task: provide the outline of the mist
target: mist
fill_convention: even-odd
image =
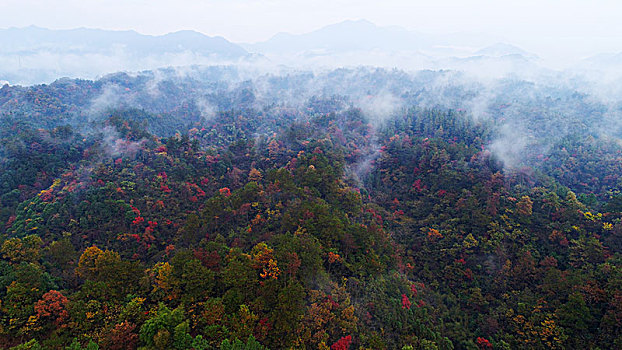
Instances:
[[[532,162],[525,156],[535,152],[543,157],[562,140],[571,135],[593,136],[620,143],[622,124],[622,54],[596,52],[584,59],[576,57],[572,63],[552,60],[513,44],[495,41],[504,39],[497,36],[453,35],[433,35],[358,20],[342,22],[302,34],[279,35],[265,41],[252,44],[238,44],[188,31],[159,36],[147,36],[132,32],[101,31],[88,29],[56,31],[33,27],[21,29],[0,30],[0,39],[7,47],[0,55],[0,85],[52,83],[62,77],[95,80],[97,86],[71,118],[76,125],[85,120],[92,122],[114,110],[138,109],[153,115],[187,113],[186,124],[199,123],[207,124],[221,112],[236,108],[267,110],[278,108],[305,109],[313,99],[330,99],[338,96],[342,103],[333,110],[317,111],[341,113],[357,108],[374,128],[380,128],[387,121],[411,107],[458,110],[473,121],[494,126],[486,147],[510,172]],[[356,172],[362,174],[376,156],[377,144]],[[179,123],[171,132],[184,129]],[[16,41],[21,34],[27,39]]]
[[[365,348],[506,348],[555,340],[558,347],[583,348],[574,339],[600,341],[603,327],[609,329],[618,291],[607,291],[622,229],[622,55],[613,44],[587,45],[588,37],[573,43],[547,31],[510,35],[503,21],[526,12],[514,7],[509,15],[480,19],[500,25],[473,31],[439,32],[436,22],[451,28],[470,14],[468,1],[458,11],[435,4],[442,20],[425,20],[391,0],[383,5],[409,21],[367,20],[353,17],[315,18],[312,10],[305,14],[313,24],[296,31],[285,15],[304,3],[274,0],[261,5],[284,7],[275,23],[287,31],[261,37],[250,24],[237,24],[257,39],[231,41],[190,21],[165,33],[141,32],[111,23],[105,29],[47,29],[36,27],[0,29],[0,167],[0,225],[4,270],[39,267],[58,283],[56,294],[33,295],[24,308],[2,308],[10,313],[27,308],[37,316],[16,314],[0,337],[15,345],[31,337],[53,337],[43,345],[88,341],[87,335],[107,347],[122,338],[147,347],[224,348],[229,340],[267,342],[273,348],[305,346],[310,340],[330,349]],[[81,328],[82,314],[75,314],[92,287],[105,288],[102,305],[114,306],[107,320]],[[14,242],[36,234],[46,241],[34,263],[13,259]],[[88,271],[104,255],[112,267],[135,277],[136,283],[109,283]],[[560,24],[548,2],[525,18]],[[188,321],[157,331],[154,320],[188,314]],[[214,15],[201,4],[228,7],[223,2],[180,2],[208,18]],[[221,18],[243,22],[245,0]],[[516,336],[516,326],[533,325],[533,342]],[[5,287],[9,301],[19,289],[8,278]],[[583,327],[575,328],[575,306],[582,307]],[[157,22],[165,29],[179,18],[172,14]],[[56,259],[73,248],[74,262]],[[165,0],[155,0],[150,11],[157,14]],[[615,330],[601,344],[617,344]],[[489,15],[506,6],[489,3]],[[576,276],[570,285],[554,276]],[[67,313],[56,321],[43,313]],[[423,329],[426,322],[438,326],[439,332]],[[120,11],[111,21],[134,13]],[[529,319],[529,310],[543,311]]]

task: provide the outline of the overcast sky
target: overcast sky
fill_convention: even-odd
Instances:
[[[545,55],[547,50],[563,54],[585,55],[605,51],[622,52],[622,0],[521,0],[517,1],[489,0],[316,0],[312,1],[292,0],[58,0],[0,0],[0,28],[35,25],[54,29],[84,27],[108,29],[132,29],[145,34],[162,34],[183,29],[192,29],[211,36],[219,35],[235,42],[253,42],[266,40],[278,32],[302,33],[348,19],[366,19],[380,26],[396,25],[423,33],[478,32],[498,35],[526,49]]]

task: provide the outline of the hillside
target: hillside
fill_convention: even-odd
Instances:
[[[609,105],[571,87],[505,78],[485,87],[450,71],[412,73],[370,68],[254,75],[232,66],[197,68],[182,75],[173,69],[145,72],[132,76],[120,72],[94,81],[63,79],[47,85],[1,87],[0,98],[0,344],[17,349],[254,349],[450,349],[617,348],[622,346],[622,284],[620,252],[622,245],[621,147],[614,137],[618,130],[607,124]]]

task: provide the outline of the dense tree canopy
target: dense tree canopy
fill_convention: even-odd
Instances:
[[[204,93],[196,79],[160,82],[161,98],[148,100],[144,78],[115,75],[96,81],[60,81],[49,86],[5,87],[0,92],[0,126],[0,345],[17,349],[441,349],[622,348],[621,202],[620,146],[608,139],[582,138],[580,132],[559,140],[546,157],[529,153],[521,168],[509,169],[488,147],[499,131],[496,120],[474,121],[460,110],[406,106],[381,123],[340,96],[313,96],[300,108],[280,104],[258,105],[252,85],[230,89],[215,82],[202,98],[217,109],[207,118],[198,104],[179,102],[183,96]],[[80,125],[90,107],[83,100],[114,81],[137,105],[115,107]],[[377,71],[363,77],[378,80],[392,73]],[[301,76],[278,82],[293,89]]]

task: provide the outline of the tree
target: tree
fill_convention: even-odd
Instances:
[[[267,348],[262,345],[251,335],[248,338],[246,343],[244,343],[237,338],[232,341],[226,340],[223,341],[220,346],[220,350],[267,350]]]
[[[518,201],[516,205],[518,214],[527,217],[532,215],[532,211],[533,203],[529,196],[524,195],[526,196],[522,196],[520,200]]]
[[[138,280],[140,277],[140,268],[136,263],[132,263],[122,260],[119,254],[113,251],[108,250],[104,251],[94,246],[86,249],[80,257],[76,271],[81,278],[96,282],[103,282],[109,289],[113,296],[123,296],[128,292],[137,288]]]
[[[4,241],[0,250],[5,258],[12,262],[14,264],[18,264],[22,262],[38,262],[40,258],[40,247],[42,246],[43,242],[39,236],[35,235],[24,236],[24,239],[16,238],[12,238]]]
[[[61,328],[67,326],[66,322],[68,321],[69,317],[68,308],[69,300],[61,293],[55,290],[50,290],[42,296],[40,300],[36,302],[34,309],[40,320],[44,320],[47,318],[51,319],[54,325]]]
[[[189,330],[189,326],[184,314],[184,310],[181,306],[173,310],[161,303],[158,308],[152,312],[152,316],[141,326],[139,336],[141,342],[149,347],[154,347],[158,349],[167,349],[171,348],[178,349],[186,349],[192,344],[192,337],[188,334]]]

